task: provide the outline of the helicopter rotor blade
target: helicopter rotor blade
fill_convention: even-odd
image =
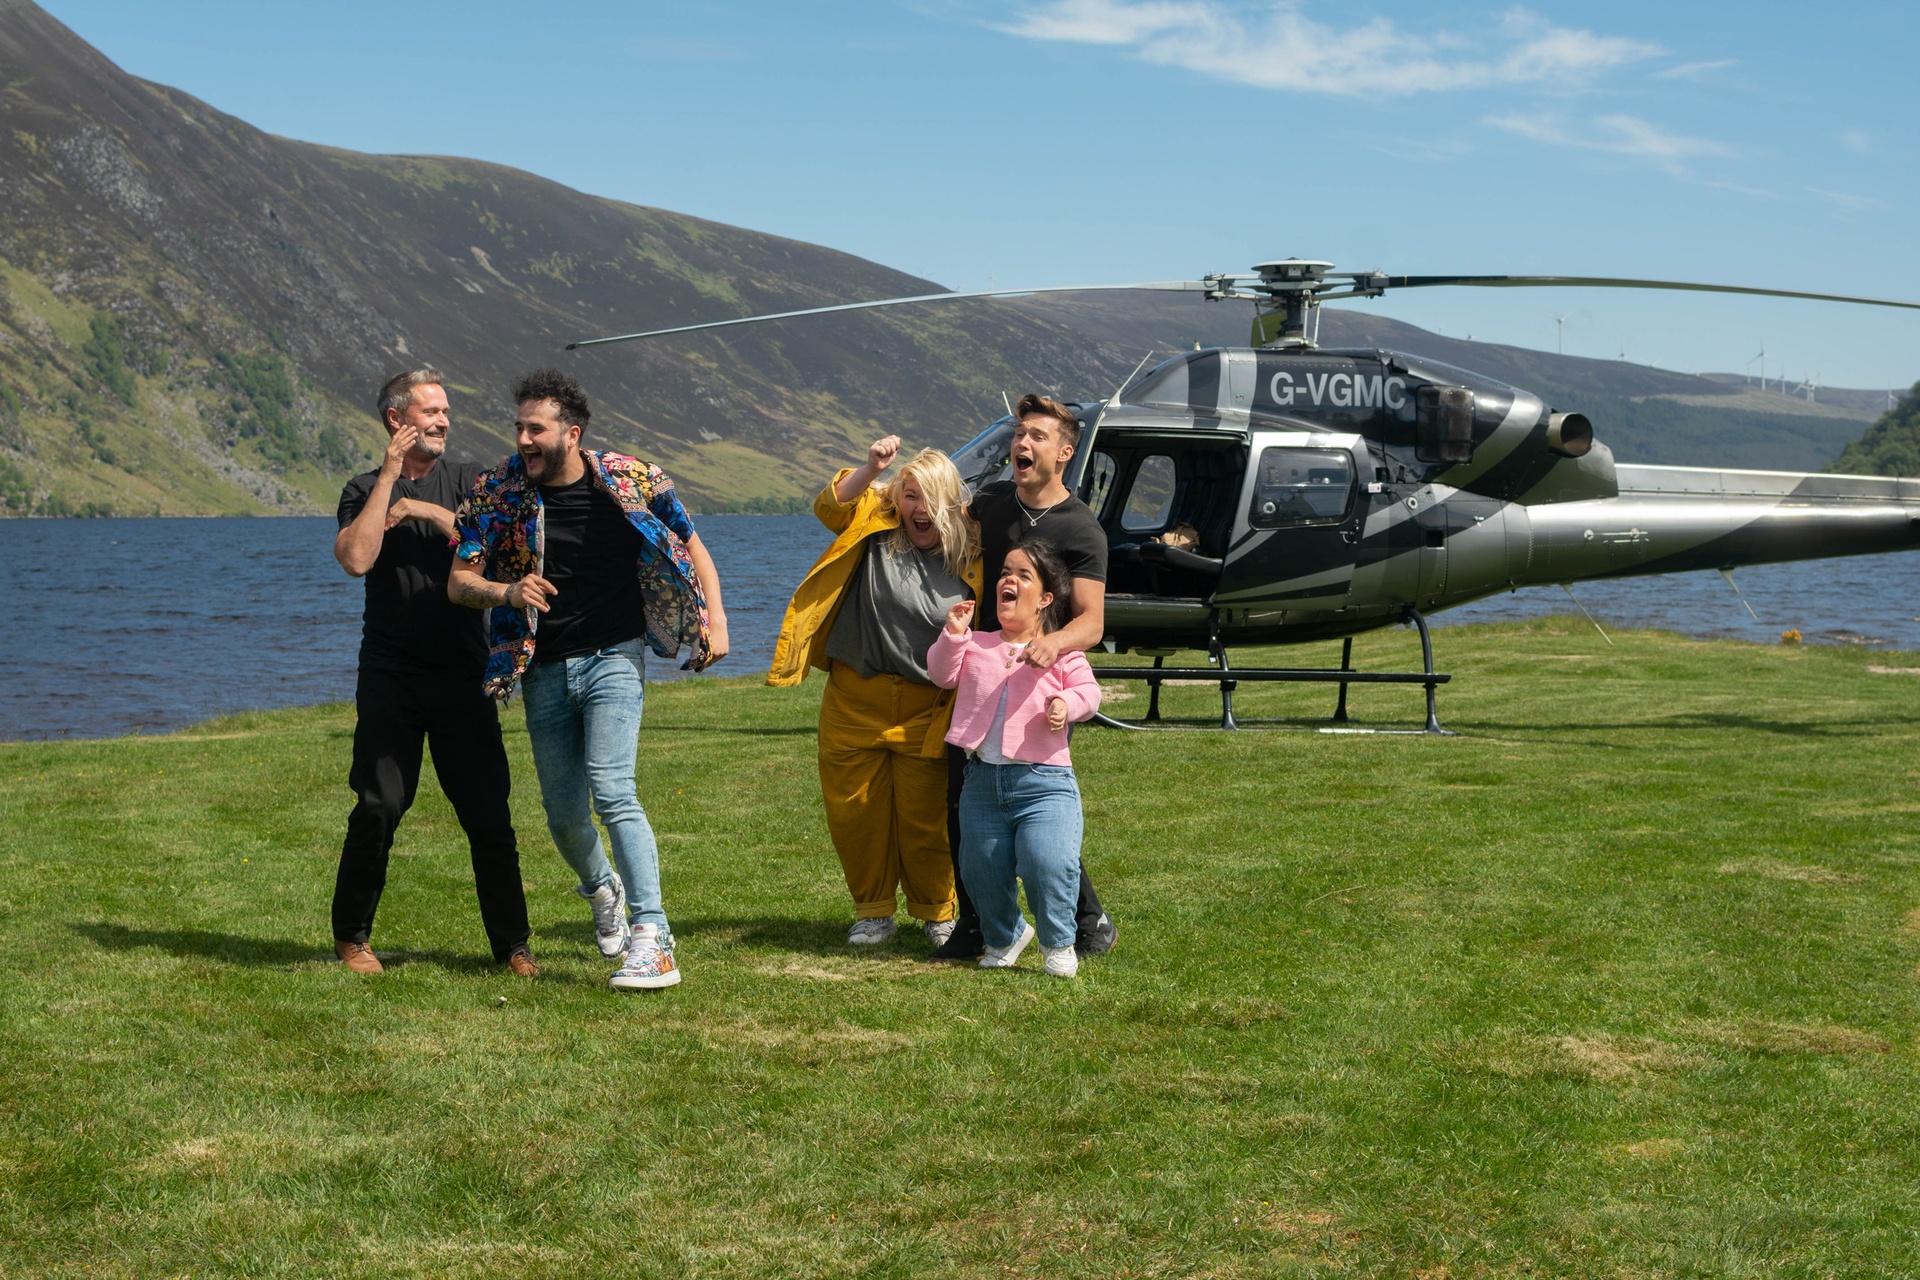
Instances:
[[[1623,278],[1567,276],[1518,276],[1431,275],[1375,277],[1366,283],[1377,283],[1386,288],[1401,288],[1435,286],[1512,287],[1557,287],[1650,289],[1751,295],[1825,301],[1919,310],[1920,303],[1865,297],[1744,286]]]
[[[1236,277],[1217,277],[1213,280],[1191,280],[1047,287],[939,293],[843,304],[743,317],[571,342],[563,349],[571,350],[656,337],[801,317],[923,303],[982,298],[1012,298],[1045,294],[1127,290],[1181,292],[1205,292],[1219,289],[1221,280],[1232,280]]]

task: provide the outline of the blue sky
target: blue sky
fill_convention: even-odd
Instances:
[[[207,0],[49,0],[49,10],[130,72],[176,86],[272,132],[364,151],[471,155],[531,170],[587,191],[834,246],[961,288],[1188,277],[1294,254],[1396,273],[1577,273],[1768,285],[1920,301],[1920,245],[1913,234],[1920,109],[1910,58],[1920,43],[1920,5],[1622,4],[1574,6],[1343,4],[1312,0],[870,0],[814,5],[709,2],[525,4],[347,0],[298,6]],[[1553,349],[1560,314],[1568,353],[1629,359],[1683,370],[1745,370],[1764,343],[1772,373],[1864,388],[1920,379],[1920,313],[1670,294],[1427,289],[1358,304],[1451,334]]]

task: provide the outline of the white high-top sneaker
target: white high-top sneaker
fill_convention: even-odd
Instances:
[[[627,905],[622,881],[616,871],[610,883],[590,891],[584,886],[575,886],[575,892],[586,899],[592,911],[597,944],[603,957],[612,958],[622,955],[628,948],[630,935],[627,920]]]

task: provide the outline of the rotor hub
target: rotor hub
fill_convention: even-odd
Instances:
[[[1294,293],[1316,293],[1328,287],[1325,276],[1335,264],[1323,261],[1290,258],[1256,264],[1254,270],[1259,276],[1259,288],[1271,294]]]

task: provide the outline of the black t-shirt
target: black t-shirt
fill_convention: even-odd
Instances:
[[[1106,534],[1088,506],[1078,498],[1072,496],[1053,507],[1038,510],[1024,506],[1012,481],[998,481],[982,486],[970,505],[969,512],[980,526],[985,589],[990,596],[1008,550],[1029,538],[1045,539],[1059,552],[1071,577],[1107,582],[1108,547]]]
[[[644,541],[614,498],[596,488],[591,471],[573,484],[541,488],[545,526],[543,575],[556,589],[548,612],[538,617],[534,662],[544,664],[590,653],[629,641],[645,633],[644,601],[637,579],[637,563]]]
[[[378,558],[366,576],[360,668],[407,675],[446,674],[480,678],[485,665],[486,649],[481,612],[451,602],[446,593],[453,551],[448,539],[427,522],[408,520],[385,532]],[[479,473],[479,467],[442,460],[420,479],[397,478],[392,488],[391,499],[410,498],[456,511]],[[344,528],[362,513],[378,479],[377,470],[353,477],[343,488],[337,514],[339,528]]]

